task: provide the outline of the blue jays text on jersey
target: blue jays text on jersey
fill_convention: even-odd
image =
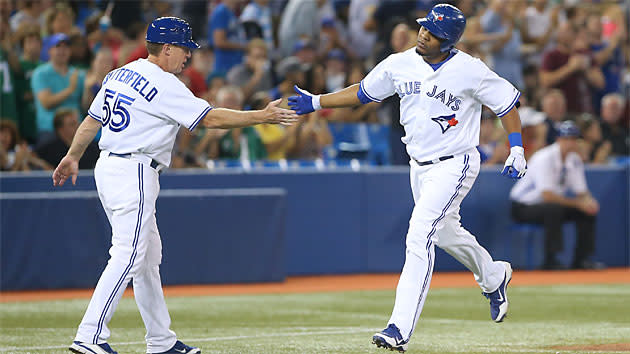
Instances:
[[[434,85],[431,91],[426,92],[427,96],[439,100],[453,111],[459,110],[461,102],[461,99],[449,93],[446,99],[446,90],[444,89],[438,92],[437,93],[438,89],[437,85]],[[399,85],[395,88],[397,93],[401,99],[407,95],[418,94],[422,93],[420,81],[415,81],[411,82],[406,82]]]
[[[117,81],[127,84],[136,91],[144,98],[149,102],[157,95],[158,91],[152,84],[151,89],[147,88],[151,83],[143,76],[137,72],[124,67],[122,67],[107,74],[103,82],[103,86],[109,79]]]

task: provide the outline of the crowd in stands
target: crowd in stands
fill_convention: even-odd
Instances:
[[[418,29],[415,19],[423,16],[437,2],[430,0],[112,0],[0,0],[0,170],[51,170],[60,160],[108,71],[148,55],[145,45],[145,26],[158,16],[176,16],[186,19],[193,27],[193,38],[204,45],[194,52],[188,66],[178,77],[198,96],[217,106],[238,109],[261,109],[271,100],[292,96],[294,84],[316,94],[332,92],[360,81],[382,58],[415,46]],[[586,163],[605,164],[627,160],[630,154],[629,111],[630,75],[630,47],[628,43],[629,3],[616,1],[532,0],[444,1],[459,7],[467,17],[467,28],[457,48],[478,57],[521,90],[520,108],[526,157],[555,141],[558,123],[572,119],[581,130],[580,155]],[[171,168],[214,167],[225,161],[338,161],[352,158],[374,164],[407,164],[409,160],[400,138],[405,134],[399,123],[399,97],[393,96],[379,104],[373,103],[353,108],[318,110],[292,126],[266,125],[228,130],[210,130],[200,127],[192,132],[180,129]],[[484,110],[481,118],[480,151],[485,164],[502,164],[510,151],[499,119],[490,110]],[[92,168],[99,153],[96,141],[83,159],[81,168]]]

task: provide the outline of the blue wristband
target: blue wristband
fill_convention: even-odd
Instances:
[[[522,147],[522,137],[521,133],[515,132],[513,133],[511,133],[508,135],[508,139],[511,147],[518,146]]]

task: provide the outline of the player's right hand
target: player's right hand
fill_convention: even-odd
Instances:
[[[273,124],[291,125],[298,121],[298,116],[295,111],[278,107],[282,99],[277,99],[277,100],[270,102],[263,111],[264,115],[264,123]]]
[[[502,170],[501,175],[514,179],[518,179],[522,178],[525,174],[527,170],[527,166],[526,161],[524,155],[524,151],[523,147],[519,146],[513,146],[510,150],[510,154],[507,159]]]
[[[295,92],[299,95],[295,96],[290,96],[288,99],[288,104],[298,115],[302,115],[310,113],[316,110],[313,105],[313,97],[314,95],[307,91],[299,88],[296,84],[294,87]]]
[[[63,186],[66,180],[70,177],[72,177],[72,182],[75,186],[78,173],[78,161],[66,155],[61,161],[53,173],[52,177],[54,186]]]

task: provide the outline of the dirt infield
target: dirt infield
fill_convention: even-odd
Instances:
[[[592,352],[630,352],[630,343],[615,343],[613,344],[587,345],[588,346],[582,345],[560,346],[554,346],[550,349],[563,350],[579,351]]]
[[[400,274],[364,274],[358,275],[310,276],[289,277],[284,283],[205,285],[165,286],[164,291],[166,296],[197,296],[220,295],[298,293],[361,290],[380,290],[395,289]],[[630,268],[614,268],[601,271],[515,271],[511,284],[515,286],[560,284],[630,284]],[[26,301],[40,301],[85,298],[90,298],[93,289],[82,289],[80,290],[51,290],[8,292],[0,292],[0,303]],[[467,272],[456,273],[434,273],[430,288],[442,288],[473,287],[477,286],[471,273]],[[123,296],[132,296],[132,292],[129,288]]]

